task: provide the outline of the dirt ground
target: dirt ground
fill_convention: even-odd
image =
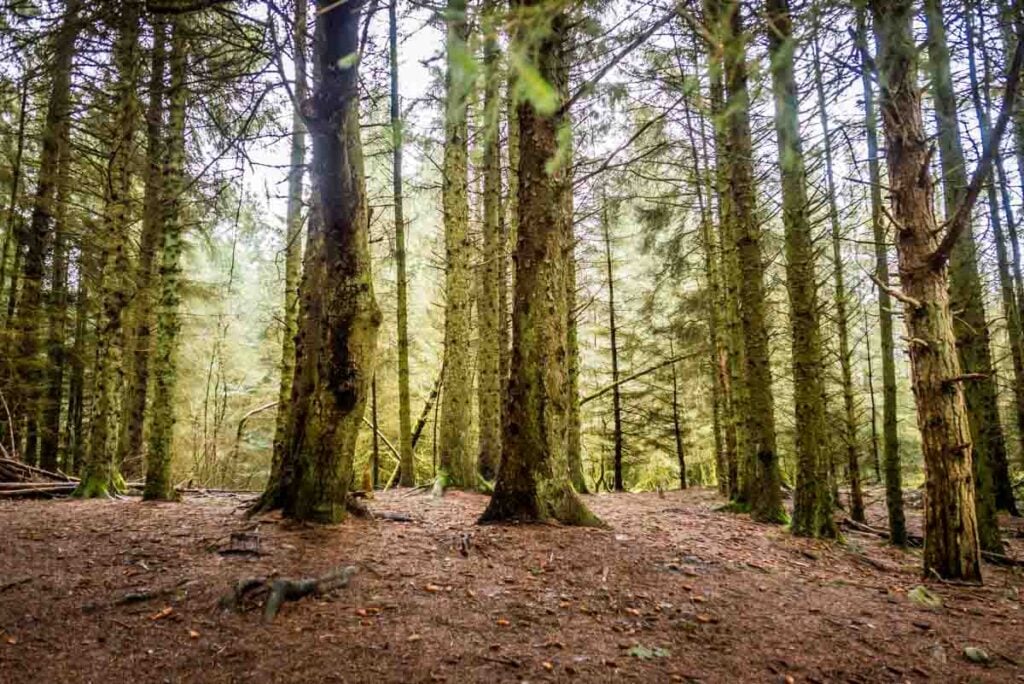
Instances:
[[[356,520],[329,529],[290,525],[272,516],[253,521],[243,516],[240,497],[194,496],[179,504],[148,504],[136,500],[3,502],[0,511],[0,682],[112,682],[120,678],[149,682],[457,682],[556,681],[813,682],[1024,681],[1024,573],[987,565],[984,588],[923,582],[943,605],[929,610],[909,600],[908,593],[921,583],[918,552],[893,550],[876,538],[847,531],[845,545],[794,539],[781,529],[713,509],[722,503],[712,492],[694,491],[590,496],[588,502],[612,527],[606,531],[543,526],[475,526],[486,498],[452,491],[439,500],[422,493],[391,491],[369,503],[373,511],[406,514],[414,521]],[[240,613],[220,608],[217,601],[240,578],[278,573],[285,577],[318,576],[345,564],[359,569],[349,586],[325,596],[289,601],[272,624],[263,624],[259,610]],[[1020,521],[1006,521],[1015,555],[1024,551]],[[983,649],[989,663],[970,662],[964,647]],[[126,595],[143,592],[158,594],[150,600],[124,602]],[[870,523],[884,524],[884,512],[873,505]],[[256,532],[232,541],[231,532]]]

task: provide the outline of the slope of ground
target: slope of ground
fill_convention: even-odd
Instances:
[[[110,682],[119,677],[146,682],[403,682],[594,681],[809,682],[1024,681],[1024,577],[1019,571],[987,566],[984,588],[923,582],[942,606],[922,608],[907,595],[921,583],[918,554],[889,548],[876,538],[849,532],[845,545],[795,539],[781,530],[713,509],[722,502],[707,491],[590,496],[587,501],[612,527],[605,531],[547,526],[475,526],[486,498],[452,491],[442,499],[401,491],[378,495],[371,510],[408,516],[412,521],[356,520],[331,528],[293,526],[271,516],[251,521],[242,514],[239,497],[191,497],[181,504],[147,504],[137,500],[0,502],[0,682]],[[259,611],[237,613],[220,608],[217,601],[240,578],[278,573],[286,577],[318,576],[345,564],[359,568],[348,588],[287,603],[273,623],[263,624]],[[967,647],[984,650],[988,663],[974,663],[964,654]],[[126,603],[125,596],[146,592],[153,598]],[[874,523],[885,522],[882,512],[872,509]]]

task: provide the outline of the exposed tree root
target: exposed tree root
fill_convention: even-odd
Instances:
[[[219,601],[222,608],[243,611],[253,607],[263,600],[263,621],[268,623],[273,621],[284,602],[297,600],[310,595],[321,596],[345,587],[358,569],[353,566],[344,566],[336,569],[319,578],[298,579],[253,577],[238,580],[230,593],[223,596]]]

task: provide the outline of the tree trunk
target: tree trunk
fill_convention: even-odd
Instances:
[[[743,342],[739,326],[738,291],[738,265],[733,232],[731,203],[728,196],[728,167],[726,161],[726,119],[724,113],[724,65],[721,55],[713,52],[709,58],[710,99],[715,149],[714,196],[718,197],[718,214],[719,224],[717,272],[722,306],[722,338],[717,356],[718,374],[723,396],[725,451],[728,496],[737,501],[742,499],[739,478],[739,456],[745,445],[741,413],[744,405]],[[720,11],[720,0],[705,0],[705,11],[717,35],[722,35]]]
[[[21,184],[26,133],[27,109],[29,93],[30,74],[26,71],[22,78],[18,117],[17,138],[15,155],[11,177],[11,185],[10,196],[5,224],[4,240],[0,249],[0,294],[4,293],[8,265],[13,251],[19,245],[18,228],[16,220],[18,203],[21,192]],[[16,273],[11,270],[11,288],[15,287]]]
[[[772,383],[765,312],[764,265],[761,252],[760,227],[757,216],[745,48],[746,37],[743,30],[740,3],[735,0],[727,0],[722,23],[726,101],[724,115],[726,120],[724,159],[727,169],[727,193],[738,266],[738,283],[740,326],[744,343],[744,391],[745,443],[740,465],[746,476],[741,475],[741,499],[749,505],[754,519],[766,522],[784,522],[786,517],[781,498],[781,475],[776,445]]]
[[[1018,437],[1024,454],[1024,335],[1022,329],[1021,309],[1015,305],[1014,284],[1010,271],[1004,233],[999,214],[999,206],[995,184],[997,179],[1004,200],[1003,204],[1007,225],[1014,232],[1015,221],[1001,154],[997,155],[995,161],[997,176],[986,188],[989,207],[989,218],[996,250],[1001,296],[1014,373],[1013,389],[1015,402],[1014,410],[1018,431]],[[985,59],[985,85],[983,89],[978,79],[975,50],[974,21],[974,7],[972,2],[968,8],[966,19],[968,58],[972,98],[978,120],[983,148],[988,145],[991,134],[989,84],[989,68]],[[1008,458],[993,464],[995,502],[997,507],[1014,515],[1019,515],[1008,471]],[[983,22],[980,27],[979,39],[984,46],[985,32]]]
[[[962,372],[982,376],[963,384],[973,455],[975,498],[979,539],[984,550],[1000,553],[1004,550],[999,534],[993,478],[1005,480],[1012,504],[1005,444],[998,409],[997,389],[989,344],[989,334],[984,308],[984,296],[972,227],[968,225],[952,250],[949,267],[949,296],[951,308],[959,313],[952,319]],[[961,145],[956,96],[953,87],[942,9],[939,0],[924,0],[928,40],[929,65],[943,179],[943,194],[946,218],[951,219],[964,198],[967,185],[966,163]]]
[[[499,115],[500,111],[498,25],[498,6],[493,0],[483,7],[484,56],[483,145],[483,186],[482,249],[479,298],[477,306],[478,316],[478,466],[481,476],[491,481],[496,474],[501,454],[501,411],[500,338],[501,312],[499,308],[500,263],[504,258],[504,249],[500,239],[501,185],[500,134]]]
[[[392,184],[394,213],[397,306],[397,326],[398,356],[400,484],[407,487],[416,486],[412,436],[409,356],[406,232],[403,208],[402,169],[403,153],[403,130],[400,107],[398,57],[397,0],[391,0],[389,7],[389,52],[391,84],[390,99],[390,116],[393,150]]]
[[[887,232],[882,220],[882,187],[874,94],[872,76],[873,66],[868,59],[868,34],[866,5],[857,5],[857,33],[860,46],[861,68],[868,161],[875,262],[875,279],[879,283],[878,298],[883,391],[883,440],[887,514],[890,532],[890,541],[897,546],[905,546],[907,538],[902,489],[902,468],[899,447],[896,400],[895,349],[892,316],[893,301],[889,291],[889,271],[887,249]]]
[[[286,449],[278,482],[268,483],[268,497],[262,502],[264,508],[282,507],[285,517],[320,522],[337,522],[344,519],[355,448],[374,369],[376,339],[381,317],[374,297],[369,246],[365,178],[359,126],[358,65],[350,62],[359,45],[360,2],[339,6],[332,0],[319,0],[316,16],[315,61],[318,77],[312,98],[302,104],[312,141],[312,207],[300,294],[299,333],[297,337],[295,370],[286,434]]]
[[[445,343],[446,366],[445,389],[441,405],[440,444],[440,477],[451,486],[471,488],[477,484],[470,438],[472,415],[472,299],[468,202],[467,123],[468,95],[472,87],[472,78],[465,68],[468,58],[468,26],[465,0],[449,0],[445,15],[447,27],[446,58],[446,87],[443,204],[446,258],[445,265]]]
[[[935,218],[928,137],[922,119],[921,94],[917,79],[917,51],[912,30],[914,13],[912,0],[871,0],[879,49],[880,108],[885,131],[893,218],[897,231],[897,249],[906,315],[913,384],[926,473],[924,571],[949,579],[981,580],[980,554],[972,475],[972,446],[951,311],[946,264],[935,257],[940,244],[939,227]]]
[[[69,176],[71,160],[66,139],[59,164],[57,197],[52,258],[51,285],[47,304],[48,314],[47,366],[44,395],[41,402],[40,421],[40,468],[51,471],[57,470],[59,462],[61,413],[66,359],[65,345],[68,299],[67,293],[68,269],[68,206],[71,189]]]
[[[700,126],[702,155],[698,153],[698,148],[691,116],[692,104],[687,97],[684,111],[695,179],[695,188],[701,223],[700,227],[706,284],[706,312],[709,337],[708,347],[712,394],[711,401],[715,455],[716,479],[719,493],[725,496],[730,495],[729,479],[726,450],[721,427],[725,410],[727,379],[724,365],[721,360],[725,351],[720,339],[722,295],[719,280],[719,249],[714,237],[709,205],[712,183],[710,177],[703,178],[708,163],[706,138],[702,119]],[[682,441],[677,438],[677,452],[681,454]],[[676,369],[673,364],[673,381],[675,393]],[[685,489],[685,473],[681,471],[682,485]],[[704,191],[705,182],[708,189],[707,198]]]
[[[782,203],[791,328],[797,470],[792,527],[793,534],[814,537],[834,537],[837,533],[832,514],[833,507],[829,466],[830,459],[825,436],[824,379],[815,274],[815,253],[808,211],[805,171],[799,125],[798,96],[794,71],[792,21],[787,0],[768,0],[766,7],[779,164],[781,172]]]
[[[90,426],[88,450],[77,495],[86,498],[106,496],[119,478],[111,449],[110,429],[114,413],[114,398],[122,373],[124,342],[123,314],[128,300],[128,233],[130,220],[133,143],[139,108],[136,94],[140,72],[139,43],[141,0],[126,0],[118,5],[118,14],[115,20],[118,33],[112,55],[116,81],[113,87],[114,113],[110,128],[107,192],[104,202],[98,272],[100,310],[96,339],[96,361],[94,369],[95,407]]]
[[[865,522],[857,433],[857,422],[852,374],[852,361],[849,339],[850,319],[847,308],[849,296],[846,287],[841,248],[841,232],[837,199],[837,190],[834,178],[829,119],[821,69],[818,39],[818,21],[815,15],[815,33],[813,43],[813,63],[820,124],[822,128],[833,263],[834,267],[836,323],[839,345],[839,354],[844,415],[843,433],[850,487],[850,515],[856,522]]]
[[[292,120],[284,250],[285,272],[279,387],[270,481],[278,481],[285,452],[289,405],[295,369],[299,306],[299,284],[302,263],[303,185],[306,163],[306,129],[300,108],[308,96],[307,73],[307,18],[308,0],[297,0],[293,32],[294,72],[293,95],[295,99]]]
[[[559,163],[558,130],[563,120],[557,109],[525,100],[518,105],[519,141],[517,240],[513,319],[513,343],[501,460],[495,490],[480,522],[517,519],[529,521],[556,520],[566,524],[601,525],[579,498],[570,482],[567,458],[568,380],[565,367],[568,315],[565,298],[567,271],[559,176],[567,172]],[[551,30],[542,32],[540,39],[521,30],[515,37],[516,47],[529,56],[540,77],[554,84],[565,74],[561,64],[567,19],[561,12],[551,12]],[[541,0],[516,0],[514,10],[536,16]]]
[[[612,380],[613,437],[614,452],[613,461],[614,490],[620,492],[625,490],[623,479],[623,444],[618,355],[617,332],[614,290],[614,279],[613,264],[611,252],[611,241],[607,199],[602,197],[602,224],[605,252],[608,293],[610,349]]]
[[[79,0],[71,0],[67,5],[57,33],[54,37],[53,76],[49,94],[42,138],[40,159],[30,225],[24,237],[24,258],[21,275],[21,288],[13,321],[18,338],[17,384],[12,403],[12,412],[16,422],[27,421],[28,446],[25,456],[30,462],[35,462],[37,424],[47,399],[42,390],[45,383],[47,366],[39,356],[41,334],[47,318],[43,300],[43,283],[47,257],[54,244],[54,218],[62,213],[58,207],[58,192],[67,155],[70,123],[72,69],[76,40],[81,27]],[[47,463],[52,466],[56,462],[57,434],[45,436],[49,453],[45,454]],[[59,285],[63,277],[58,272],[63,266],[63,244],[58,254],[54,254],[54,284]]]
[[[152,336],[151,332],[158,251],[162,240],[163,219],[162,212],[165,151],[162,137],[164,133],[164,86],[166,54],[166,23],[157,15],[153,24],[154,34],[149,85],[149,100],[146,115],[147,160],[145,172],[144,208],[138,259],[134,274],[135,290],[129,318],[133,325],[128,358],[129,371],[116,460],[119,468],[136,471],[135,460],[141,461],[149,377]]]
[[[173,429],[175,421],[176,354],[180,329],[179,309],[180,305],[181,254],[183,250],[181,213],[183,205],[185,150],[185,115],[188,98],[186,83],[187,63],[187,41],[185,19],[176,17],[171,20],[172,33],[169,63],[170,81],[167,96],[166,160],[162,182],[163,195],[160,207],[162,245],[159,271],[160,279],[160,293],[156,308],[156,347],[153,363],[154,386],[151,428],[149,438],[146,477],[143,498],[147,500],[169,500],[175,497],[171,475],[173,448]]]

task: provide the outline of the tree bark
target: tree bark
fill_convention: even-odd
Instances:
[[[170,500],[176,497],[171,476],[176,399],[175,392],[177,377],[176,354],[181,324],[179,316],[181,279],[181,257],[183,249],[181,215],[183,207],[185,152],[185,117],[188,95],[186,84],[188,41],[184,16],[175,16],[170,20],[172,33],[169,66],[170,80],[167,95],[166,159],[161,183],[163,192],[160,208],[162,246],[159,271],[160,293],[156,308],[156,346],[153,362],[154,392],[143,498],[147,500]]]
[[[838,534],[832,515],[833,505],[829,467],[830,459],[825,436],[825,403],[824,376],[815,271],[815,253],[808,209],[805,171],[799,125],[798,96],[794,68],[792,22],[788,0],[768,0],[766,4],[771,69],[774,97],[775,124],[781,180],[787,280],[790,304],[797,474],[791,529],[795,535],[814,537],[833,537]]]
[[[483,186],[482,245],[480,287],[477,306],[478,316],[478,467],[482,477],[490,481],[496,475],[501,453],[501,396],[502,380],[500,372],[501,312],[499,308],[500,264],[504,257],[504,250],[500,237],[501,187],[500,131],[499,119],[500,105],[499,79],[498,8],[495,0],[489,0],[482,9],[482,29],[484,33],[484,55],[483,144]]]
[[[262,503],[264,508],[280,507],[287,518],[329,523],[344,520],[355,448],[374,369],[376,338],[382,317],[374,297],[369,246],[365,178],[359,126],[358,64],[351,60],[358,52],[361,3],[338,5],[332,0],[318,0],[314,46],[317,79],[312,98],[302,104],[312,142],[312,207],[300,294],[299,332],[296,343],[296,360],[286,435],[286,449],[278,482],[268,483],[267,497]]]
[[[303,182],[306,164],[306,128],[300,108],[308,96],[307,73],[307,24],[308,0],[297,0],[292,39],[294,58],[293,108],[284,243],[285,273],[279,387],[270,481],[279,481],[281,465],[285,455],[289,404],[295,371],[296,349],[296,337],[298,333],[299,291],[303,253],[302,233],[303,221]]]
[[[472,416],[472,293],[468,201],[468,129],[467,124],[468,96],[472,88],[471,77],[464,68],[469,56],[467,42],[469,32],[465,0],[448,0],[446,11],[446,74],[445,137],[442,193],[445,240],[445,345],[446,365],[445,390],[441,404],[440,443],[440,476],[448,486],[471,488],[476,486],[476,473],[470,435]]]
[[[971,436],[978,531],[982,549],[1002,553],[1003,547],[999,533],[993,481],[1000,477],[1009,484],[1006,448],[999,416],[994,371],[989,344],[989,334],[984,308],[984,297],[973,230],[969,224],[952,249],[949,267],[949,290],[950,307],[959,313],[952,319],[962,373],[982,376],[962,384]],[[967,184],[966,163],[960,139],[956,95],[954,91],[942,9],[939,0],[925,0],[928,54],[942,173],[944,206],[947,220],[952,218],[963,201]]]
[[[757,217],[745,43],[740,3],[735,0],[726,0],[720,26],[723,33],[725,101],[725,145],[723,160],[726,165],[727,195],[736,253],[740,326],[743,340],[744,384],[743,409],[745,442],[741,458],[741,502],[749,506],[754,519],[766,522],[784,522],[787,517],[781,501],[781,475],[776,445],[772,383],[765,312],[764,265],[762,258],[760,227]]]
[[[416,485],[412,435],[408,324],[408,281],[407,276],[406,227],[404,217],[402,177],[403,147],[403,130],[400,106],[398,59],[398,37],[397,0],[391,0],[389,7],[389,34],[390,88],[390,118],[392,137],[392,189],[394,213],[397,307],[399,413],[400,484],[409,488]]]
[[[900,274],[905,301],[912,375],[926,474],[924,570],[948,579],[981,580],[980,556],[972,468],[972,445],[961,375],[948,292],[949,282],[946,265],[934,259],[940,246],[939,227],[935,218],[928,137],[923,123],[916,48],[912,28],[914,13],[912,0],[871,0],[879,49],[878,58],[881,90],[880,107],[885,131],[893,219],[896,227]]]
[[[852,374],[852,357],[849,340],[850,318],[848,311],[849,294],[846,287],[841,248],[841,231],[837,201],[838,194],[834,178],[832,145],[826,99],[823,82],[818,41],[818,21],[815,15],[815,33],[813,41],[813,65],[815,85],[818,102],[819,120],[822,127],[832,252],[835,286],[834,292],[844,416],[842,437],[846,453],[850,487],[850,515],[855,521],[865,522],[857,433],[857,421]]]
[[[897,420],[897,400],[895,366],[895,349],[892,316],[893,301],[889,291],[889,269],[886,245],[888,237],[883,219],[881,174],[874,92],[872,76],[873,66],[868,59],[868,45],[867,10],[865,4],[857,4],[857,34],[860,45],[862,83],[868,160],[875,263],[875,280],[879,283],[878,297],[883,393],[883,465],[885,476],[887,516],[891,533],[890,540],[894,545],[903,546],[907,540],[902,488],[902,473]]]
[[[111,446],[110,431],[114,416],[114,397],[123,372],[124,333],[123,316],[128,301],[128,231],[131,203],[132,161],[134,154],[134,135],[139,115],[137,92],[140,68],[139,37],[142,1],[127,0],[119,4],[116,24],[118,33],[112,55],[116,81],[113,87],[115,111],[109,133],[109,178],[104,205],[98,273],[100,310],[96,339],[96,361],[94,369],[95,407],[90,426],[88,451],[77,495],[86,498],[106,496],[119,478]]]
[[[564,232],[561,224],[560,175],[567,172],[559,163],[558,128],[562,122],[557,109],[527,100],[518,103],[519,141],[517,242],[513,319],[513,344],[503,436],[502,458],[493,496],[480,522],[518,519],[528,521],[556,520],[566,524],[601,525],[580,499],[570,483],[567,456],[568,381],[564,361],[567,354],[567,324],[566,297],[557,295],[566,291],[566,261]],[[561,11],[550,12],[550,31],[540,31],[540,39],[519,29],[512,48],[534,65],[541,78],[555,85],[564,72],[560,64],[568,20]],[[536,17],[541,0],[515,0],[514,11]]]
[[[149,99],[146,115],[146,135],[147,143],[143,219],[138,258],[134,273],[135,291],[128,318],[132,324],[130,351],[127,357],[129,368],[116,460],[118,467],[133,470],[131,460],[141,459],[151,356],[154,296],[158,253],[162,238],[163,219],[162,212],[165,153],[164,140],[164,83],[166,67],[166,22],[158,16],[153,23],[154,33],[149,84]]]

